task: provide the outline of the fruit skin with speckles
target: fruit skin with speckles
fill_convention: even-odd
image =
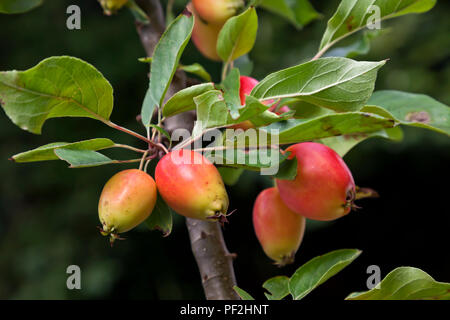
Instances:
[[[157,196],[156,184],[153,178],[143,171],[136,169],[128,169],[120,172],[116,174],[105,184],[100,197],[98,208],[99,218],[102,225],[101,229],[101,233],[106,236],[110,236],[111,242],[118,238],[118,234],[129,231],[141,223],[149,217],[155,207]]]
[[[204,22],[198,15],[191,2],[187,5],[187,9],[192,12],[195,18],[195,21],[191,37],[194,44],[200,52],[204,56],[209,59],[216,61],[221,61],[221,59],[217,53],[216,47],[218,38],[222,25],[217,25]]]
[[[285,204],[293,211],[307,218],[315,220],[328,221],[337,219],[349,213],[354,206],[353,202],[355,198],[355,184],[351,173],[344,161],[334,150],[322,144],[310,142],[306,142],[293,145],[285,150],[291,152],[289,159],[295,157],[298,163],[297,172],[297,177],[293,180],[275,180],[281,197]]]
[[[182,149],[173,151],[165,155],[158,163],[156,167],[155,174],[156,185],[161,196],[172,209],[179,214],[188,217],[203,220],[218,220],[222,221],[226,218],[229,202],[228,196],[223,182],[219,172],[213,164],[201,154],[190,150]]]
[[[244,6],[244,0],[192,0],[193,5],[201,18],[208,23],[222,25],[230,18],[235,15],[240,8]]]
[[[282,266],[293,262],[296,253],[302,241],[304,233],[306,219],[291,210],[285,205],[280,197],[278,190],[274,186],[261,192],[258,196],[254,204],[253,211],[253,224],[256,235],[264,251],[268,257],[275,261],[277,265]]]
[[[99,0],[100,3],[103,9],[105,14],[110,15],[117,12],[120,9],[129,1],[127,0]]]

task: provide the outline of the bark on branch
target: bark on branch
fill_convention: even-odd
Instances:
[[[218,222],[203,221],[192,219],[186,219],[186,222],[190,237],[192,250],[199,269],[206,298],[209,300],[237,300],[240,298],[232,288],[236,283],[232,261],[234,256],[229,253],[225,244],[221,228]],[[151,24],[144,24],[136,22],[137,31],[148,56],[152,56],[155,47],[165,28],[165,22],[163,10],[159,0],[138,0],[137,4],[146,12],[150,19]],[[187,112],[171,117],[165,120],[164,126],[167,131],[171,132],[177,128],[184,128],[192,131],[195,116],[195,112]],[[181,71],[177,71],[167,94],[167,98],[180,90],[185,88],[187,80],[185,73]]]
[[[236,283],[233,266],[233,255],[228,252],[223,237],[220,224],[217,222],[211,222],[192,219],[187,219],[186,223],[189,231],[192,249],[200,271],[202,282],[207,300],[238,300],[239,298],[233,288]]]

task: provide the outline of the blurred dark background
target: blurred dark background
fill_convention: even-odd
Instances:
[[[140,143],[91,119],[54,119],[46,122],[42,135],[38,136],[19,130],[0,110],[0,299],[97,299],[120,298],[145,299],[204,299],[199,275],[190,247],[184,220],[177,216],[172,234],[167,239],[142,227],[126,234],[127,239],[110,248],[106,240],[98,234],[97,201],[103,185],[113,174],[125,167],[115,165],[84,169],[68,169],[64,162],[47,162],[31,164],[15,164],[6,160],[12,155],[54,141],[75,141],[96,137],[108,137],[119,143],[129,143],[139,147]],[[228,248],[239,255],[234,265],[239,286],[259,298],[263,297],[262,283],[270,277],[282,274],[290,275],[301,264],[318,255],[340,248],[359,248],[364,252],[354,263],[312,293],[306,299],[332,298],[341,300],[351,292],[366,290],[366,268],[373,264],[380,266],[383,277],[397,266],[414,266],[422,269],[440,281],[450,282],[448,183],[450,158],[450,138],[426,130],[406,128],[404,141],[400,144],[378,139],[366,141],[350,152],[345,159],[353,173],[358,185],[375,188],[382,198],[360,201],[362,209],[332,223],[309,223],[295,265],[279,269],[266,258],[258,244],[251,225],[251,210],[256,195],[273,182],[254,174],[245,174],[236,186],[229,188],[232,209],[238,209],[224,231]],[[48,56],[71,55],[88,61],[101,71],[115,89],[115,107],[111,120],[135,130],[143,130],[136,121],[148,83],[148,66],[136,60],[145,55],[136,32],[131,14],[125,10],[115,16],[105,17],[96,1],[61,1],[47,1],[42,7],[22,15],[0,15],[0,70],[26,70]],[[430,13],[406,16],[382,24],[389,30],[374,41],[370,54],[357,58],[367,60],[391,59],[379,74],[377,89],[394,89],[427,94],[446,104],[450,105],[450,1],[440,1]],[[298,31],[283,19],[260,9],[260,27],[257,43],[250,56],[254,63],[253,76],[260,79],[270,72],[299,63],[315,54],[328,19],[337,7],[339,1],[311,1],[323,18]],[[66,27],[66,6],[75,3],[82,8],[82,30],[69,31]],[[221,65],[203,60],[191,43],[182,58],[184,64],[200,61],[218,79]],[[66,267],[73,264],[80,265],[82,272],[82,290],[69,291],[66,287]],[[135,155],[126,151],[116,155],[125,159]],[[184,1],[177,1],[176,9],[181,11]]]

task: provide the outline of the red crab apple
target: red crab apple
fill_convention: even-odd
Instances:
[[[250,94],[253,89],[259,82],[259,81],[251,77],[245,76],[240,76],[240,92],[239,90],[241,105],[244,106],[246,102],[246,95],[250,95]],[[240,129],[247,130],[251,128],[256,128],[250,120],[247,120],[242,122],[231,127],[231,128],[236,129]],[[285,112],[290,111],[290,110],[286,105],[276,112],[278,115]],[[271,100],[263,101],[263,104],[268,105],[272,104],[275,101]],[[274,112],[277,106],[276,105],[269,107],[269,111]]]
[[[280,197],[278,190],[273,187],[263,191],[258,195],[253,208],[253,223],[256,235],[266,255],[276,262],[280,266],[293,262],[295,254],[300,246],[304,234],[305,224],[305,218],[289,209],[283,202]]]
[[[192,33],[192,40],[194,44],[201,53],[206,57],[212,60],[217,61],[221,60],[217,53],[216,46],[218,38],[222,25],[217,25],[204,22],[198,15],[198,14],[190,2],[187,6],[188,10],[193,13],[195,17],[195,21],[194,26]]]
[[[293,145],[285,150],[290,153],[289,158],[295,157],[298,163],[297,172],[297,177],[293,180],[275,180],[281,197],[284,203],[293,211],[307,218],[317,220],[328,221],[337,219],[349,213],[354,205],[353,202],[355,198],[355,186],[352,174],[341,157],[332,149],[322,144],[310,142],[306,142]]]
[[[201,154],[190,150],[183,149],[173,151],[167,154],[161,159],[157,165],[155,173],[155,177],[158,190],[161,196],[172,209],[179,214],[187,217],[204,220],[221,220],[225,219],[227,213],[229,202],[228,196],[223,182],[219,172],[213,164]]]
[[[249,95],[254,87],[259,83],[259,81],[251,77],[245,76],[240,76],[240,88],[239,92],[241,105],[244,106],[246,102],[246,95]],[[246,120],[233,126],[231,128],[236,130],[237,129],[247,130],[251,128],[256,128],[250,120]]]
[[[250,95],[250,94],[253,89],[259,82],[259,81],[251,77],[245,76],[240,76],[240,92],[239,90],[241,105],[245,105],[246,99],[246,95]]]
[[[156,185],[154,179],[149,175],[141,170],[133,169],[129,169],[120,172],[116,174],[107,182],[102,191],[99,202],[98,208],[99,218],[102,225],[101,233],[106,236],[110,236],[111,243],[118,237],[118,234],[128,231],[137,226],[150,216],[154,208],[157,197]]]
[[[244,0],[191,0],[196,10],[202,19],[209,23],[222,25],[231,17],[235,15],[240,8],[244,6]]]

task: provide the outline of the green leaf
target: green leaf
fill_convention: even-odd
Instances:
[[[293,118],[295,112],[293,111],[279,115],[275,113],[268,110],[264,111],[264,112],[257,115],[251,118],[251,122],[256,126],[254,127],[260,127],[269,125],[272,123],[278,122],[286,120]],[[257,101],[259,100],[254,100]]]
[[[171,116],[187,111],[195,109],[196,105],[195,106],[194,98],[204,93],[215,89],[213,83],[206,83],[202,84],[196,85],[181,90],[176,93],[168,100],[164,106],[163,111],[163,116],[167,117]]]
[[[341,57],[354,58],[361,55],[366,55],[370,50],[371,40],[376,37],[383,33],[382,30],[367,30],[358,35],[358,36],[352,43],[346,46],[336,48],[331,50],[324,54],[324,57]]]
[[[294,273],[289,282],[289,290],[292,295],[294,300],[300,300],[321,284],[339,272],[356,259],[361,253],[361,251],[356,249],[342,249],[330,252],[324,255],[319,256],[309,261],[302,266]]]
[[[58,156],[55,154],[54,150],[63,147],[64,149],[79,150],[100,150],[114,146],[114,142],[109,139],[103,138],[97,138],[73,143],[59,142],[48,144],[29,151],[23,152],[13,156],[12,160],[19,163],[26,162],[31,162],[53,160],[59,160]]]
[[[241,148],[234,149],[231,147],[226,150],[221,150],[219,146],[216,150],[204,155],[216,164],[236,168],[242,168],[247,170],[258,171],[266,169],[266,172],[276,170],[269,170],[272,168],[279,168],[280,164],[286,160],[287,156],[280,153],[278,149],[266,148],[262,148],[246,150]]]
[[[195,75],[199,77],[203,80],[209,82],[213,81],[212,80],[211,76],[206,70],[203,66],[198,63],[193,63],[195,64],[187,65],[180,65],[179,68],[180,69],[184,71]]]
[[[391,119],[385,118],[375,114],[359,112],[351,112],[347,113],[334,113],[325,115],[310,119],[291,119],[286,121],[274,123],[268,126],[259,129],[273,135],[277,134],[279,138],[279,144],[284,144],[295,143],[320,139],[328,137],[349,134],[357,134],[375,132],[387,128],[391,128],[396,125],[395,121]]]
[[[376,106],[383,109],[391,114],[394,119],[404,125],[419,127],[429,129],[443,134],[450,135],[450,108],[442,103],[426,95],[409,93],[391,90],[376,91],[370,99],[368,104]],[[375,107],[367,106],[363,108],[369,112]]]
[[[235,185],[244,171],[242,168],[241,168],[220,167],[219,166],[218,170],[223,180],[226,185],[231,186]]]
[[[385,61],[377,62],[360,62],[345,58],[333,57],[315,60],[270,74],[257,85],[252,91],[251,95],[260,100],[265,100],[297,97],[306,102],[326,108],[338,111],[356,111],[365,104],[372,94],[374,87],[378,69],[385,64]]]
[[[280,167],[278,173],[273,177],[281,180],[293,180],[295,179],[297,175],[297,171],[298,163],[296,158],[291,159],[291,160],[287,159],[282,162],[281,161]]]
[[[209,128],[213,128],[220,127],[226,125],[231,117],[228,113],[228,109],[222,95],[222,92],[218,90],[213,90],[205,93],[194,98],[194,101],[196,105],[197,113],[197,121],[195,124],[192,134],[193,137],[199,136],[203,131]]]
[[[61,117],[86,117],[105,121],[109,119],[113,106],[113,89],[103,75],[91,65],[77,58],[63,56],[49,58],[42,61],[36,66],[25,71],[16,71],[0,72],[0,102],[9,118],[22,129],[40,135],[42,126],[47,119]]]
[[[365,292],[351,293],[345,300],[450,300],[450,283],[438,282],[433,279],[429,274],[419,269],[411,267],[399,267],[392,271],[374,288]]]
[[[180,58],[190,38],[194,23],[194,17],[181,14],[170,25],[161,37],[153,52],[149,86],[142,108],[141,114],[144,125],[149,125],[155,108],[162,106],[165,95],[167,91],[178,66]]]
[[[333,111],[329,109],[324,108],[302,101],[298,99],[292,99],[288,98],[281,101],[279,105],[284,105],[288,106],[291,110],[295,111],[294,118],[302,119],[306,119],[313,118],[323,115],[333,113]]]
[[[31,10],[39,6],[43,3],[43,0],[1,0],[0,3],[0,13],[13,14],[23,13]]]
[[[371,133],[361,134],[348,134],[340,136],[326,138],[317,141],[325,145],[326,145],[334,150],[342,157],[343,157],[354,147],[358,144],[370,138],[374,138],[376,137],[383,138],[395,141],[401,141],[403,138],[403,130],[399,127],[396,127],[385,129]]]
[[[275,113],[268,110],[269,108],[268,106],[263,104],[255,98],[251,96],[246,96],[245,108],[241,109],[242,116],[248,112],[249,114],[253,110],[259,110],[249,117],[249,120],[257,127],[266,126],[272,123],[282,121],[292,117],[293,114],[286,114],[278,115]],[[263,112],[259,112],[263,110]]]
[[[158,230],[162,232],[164,237],[165,237],[171,234],[173,224],[171,211],[169,207],[158,193],[156,205],[154,209],[150,216],[145,220],[145,223],[150,230]]]
[[[232,61],[250,52],[254,45],[256,39],[258,24],[258,18],[254,7],[251,7],[239,15],[231,18],[227,21],[220,31],[217,43],[217,52],[221,59],[226,62]]]
[[[401,128],[398,125],[397,127],[384,129],[374,132],[358,133],[347,134],[320,139],[315,141],[325,144],[334,150],[343,157],[350,150],[359,143],[371,137],[380,137],[396,141],[399,141],[403,139],[403,133]],[[331,110],[316,106],[297,99],[290,99],[280,102],[280,105],[285,105],[296,112],[294,117],[300,119],[313,119],[325,115],[334,114]],[[380,108],[376,109],[366,110],[366,107],[362,107],[361,111],[372,113],[388,119],[395,119],[391,114]]]
[[[241,106],[240,93],[240,76],[239,69],[233,68],[224,80],[222,85],[223,87],[223,96],[231,116],[234,120],[239,118],[240,114],[239,110],[245,108],[244,106]]]
[[[281,300],[288,295],[289,295],[289,278],[285,276],[277,276],[268,280],[263,284],[263,288],[264,288],[270,292],[268,293],[264,293],[268,300]]]
[[[327,28],[322,38],[319,50],[324,51],[335,43],[348,35],[364,28],[369,24],[373,24],[379,21],[411,13],[420,13],[425,12],[434,7],[436,0],[349,0],[342,0],[336,12],[328,22]],[[380,17],[375,16],[376,11],[372,10],[373,6],[377,6],[380,10]]]
[[[197,136],[206,129],[211,128],[216,128],[239,123],[251,119],[257,115],[262,113],[268,109],[268,107],[256,101],[256,103],[247,104],[246,107],[239,110],[240,116],[236,119],[232,118],[221,91],[217,90],[212,90],[194,98],[194,101],[197,107],[197,121],[193,131],[193,136]]]
[[[308,0],[262,0],[260,6],[265,9],[281,16],[286,19],[295,26],[295,27],[299,29],[305,26],[312,21],[321,17],[321,16],[314,8]]]
[[[242,289],[236,286],[233,286],[233,288],[236,292],[241,298],[243,300],[255,300],[251,295]]]
[[[74,150],[62,148],[54,149],[55,154],[62,160],[66,161],[70,164],[70,168],[80,168],[98,166],[108,164],[116,163],[117,161],[111,159],[102,154],[92,150]]]

